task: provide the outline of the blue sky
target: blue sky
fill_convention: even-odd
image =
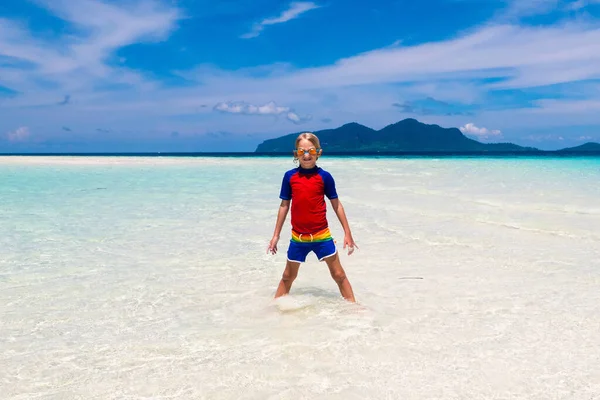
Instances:
[[[145,151],[253,151],[262,140],[294,132],[334,128],[348,122],[358,122],[376,129],[409,117],[447,127],[459,127],[465,135],[484,142],[511,142],[550,150],[600,140],[600,0],[409,0],[288,2],[269,0],[102,0],[3,0],[0,4],[0,152]]]

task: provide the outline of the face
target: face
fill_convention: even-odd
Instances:
[[[301,139],[298,144],[297,149],[308,150],[302,155],[298,153],[296,156],[298,157],[300,164],[302,168],[308,169],[312,168],[316,166],[316,162],[321,152],[321,149],[316,149],[312,142],[306,139]],[[317,150],[317,154],[310,154],[309,150]]]

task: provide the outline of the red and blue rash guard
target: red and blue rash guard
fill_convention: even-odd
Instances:
[[[330,199],[334,199],[338,197],[334,180],[330,173],[317,166],[311,169],[306,169],[299,167],[293,169],[286,172],[283,177],[281,189],[279,197],[284,200],[291,200],[291,220],[292,228],[296,233],[303,234],[313,234],[329,227],[326,215],[326,205],[324,196]]]

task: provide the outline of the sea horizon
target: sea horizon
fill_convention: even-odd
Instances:
[[[368,151],[324,152],[321,158],[330,157],[355,157],[376,158],[433,157],[466,157],[487,158],[510,157],[531,157],[550,158],[554,157],[563,158],[600,157],[600,151],[575,151],[553,150],[539,150],[537,151],[497,151],[492,152],[484,151],[397,151]],[[188,157],[292,157],[292,149],[288,152],[253,152],[249,151],[229,152],[225,151],[215,152],[190,152],[168,151],[127,152],[38,152],[0,153],[0,157],[56,157],[60,156],[71,157]]]

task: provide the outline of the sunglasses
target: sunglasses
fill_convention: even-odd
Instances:
[[[311,148],[309,149],[308,150],[299,148],[299,149],[294,150],[294,151],[297,155],[302,156],[307,153],[311,155],[317,155],[317,154],[320,149]]]

